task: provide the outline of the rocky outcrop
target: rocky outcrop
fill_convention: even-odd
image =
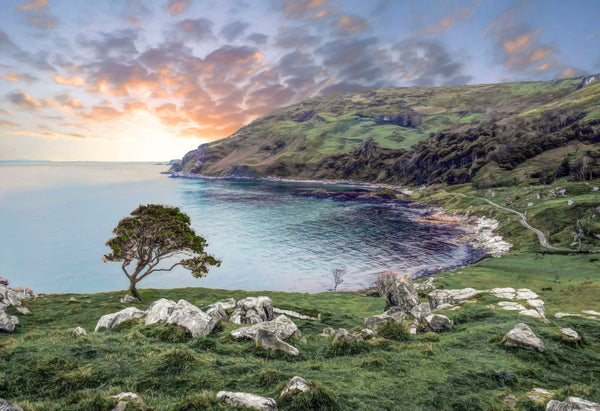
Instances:
[[[235,407],[244,407],[264,411],[273,411],[278,410],[276,403],[274,399],[260,396],[254,394],[238,392],[220,391],[217,394],[217,400],[223,404]]]
[[[153,324],[159,322],[166,322],[171,315],[176,305],[176,302],[163,298],[155,301],[149,306],[146,312],[145,324],[148,325]]]
[[[482,291],[471,288],[466,288],[464,289],[458,289],[448,290],[436,289],[429,293],[428,297],[430,306],[432,310],[443,304],[447,304],[454,305],[459,304],[464,301],[468,300],[481,293]]]
[[[291,317],[306,320],[315,321],[319,321],[320,319],[320,313],[318,317],[314,317],[298,313],[299,312],[288,310],[282,309],[275,307],[273,307],[273,313],[276,314],[283,314],[289,317]]]
[[[291,355],[295,356],[299,355],[299,350],[295,347],[285,342],[281,339],[274,333],[270,331],[263,329],[258,329],[254,340],[256,345],[259,347],[269,350],[281,351]]]
[[[425,317],[425,321],[427,325],[432,331],[437,332],[443,331],[451,329],[453,325],[453,321],[448,318],[447,316],[439,314],[432,314]]]
[[[497,257],[502,255],[509,251],[511,244],[503,240],[501,236],[494,234],[499,225],[498,220],[491,219],[484,217],[477,218],[477,224],[474,228],[474,232],[468,236],[470,244],[475,248],[485,250],[492,256]]]
[[[11,288],[6,285],[0,284],[0,304],[6,306],[22,306],[22,300],[26,299],[31,298],[31,295],[26,292],[25,290],[19,291]]]
[[[546,407],[546,411],[600,411],[600,403],[595,403],[583,399],[578,397],[568,397],[565,401],[561,402],[557,400],[552,400],[548,403]]]
[[[95,328],[96,333],[100,328],[112,328],[123,322],[134,319],[146,317],[146,312],[140,310],[134,307],[128,307],[115,313],[105,315],[101,317]]]
[[[338,329],[334,336],[333,341],[334,342],[340,341],[357,342],[363,341],[363,337],[361,333],[352,333],[347,330],[343,328],[339,328],[341,329]]]
[[[217,321],[195,306],[185,300],[181,299],[173,308],[173,310],[167,319],[165,323],[178,325],[189,331],[192,337],[195,338],[201,335],[205,336],[211,333],[217,325]]]
[[[541,339],[535,335],[535,334],[525,323],[519,323],[512,329],[506,335],[504,344],[508,346],[522,348],[532,350],[536,350],[540,352],[545,352],[546,349]]]
[[[388,310],[381,314],[368,317],[364,319],[364,326],[369,329],[374,330],[379,326],[388,322],[396,322],[400,323],[406,318],[406,314],[398,309],[394,308],[389,310]]]
[[[388,302],[391,307],[395,307],[399,310],[405,313],[409,313],[419,305],[420,301],[416,290],[409,274],[403,274],[396,282],[387,296]]]
[[[224,307],[219,303],[216,303],[207,310],[206,313],[216,321],[221,321],[226,322],[228,321],[228,317]]]
[[[294,322],[284,315],[280,315],[275,320],[259,323],[251,326],[239,328],[230,332],[236,338],[244,338],[254,340],[259,329],[260,330],[266,330],[271,332],[281,339],[286,339],[293,335],[299,338],[302,338],[302,334]]]
[[[310,388],[306,380],[299,376],[294,376],[283,389],[280,394],[280,398],[287,396],[292,396],[300,393],[309,392]]]
[[[237,324],[241,324],[246,323],[251,324],[255,324],[266,321],[270,321],[274,318],[273,311],[273,305],[272,300],[268,297],[261,296],[259,297],[248,297],[237,302],[236,307],[237,307],[231,315],[230,321]]]
[[[22,411],[24,410],[20,407],[11,403],[10,402],[3,399],[0,399],[0,411]]]

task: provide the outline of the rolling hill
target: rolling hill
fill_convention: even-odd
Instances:
[[[227,138],[202,145],[184,156],[181,163],[173,167],[172,172],[213,176],[248,177],[276,177],[302,179],[336,179],[414,185],[441,183],[452,184],[471,182],[483,186],[504,185],[514,183],[543,183],[566,175],[578,180],[598,178],[600,170],[600,75],[542,82],[528,82],[462,86],[393,88],[316,97],[278,110],[254,121]]]

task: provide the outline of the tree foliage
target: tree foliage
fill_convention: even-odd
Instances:
[[[130,281],[130,290],[133,297],[140,298],[136,288],[136,284],[154,272],[163,271],[170,271],[179,265],[189,270],[196,279],[206,276],[210,266],[220,266],[221,261],[207,254],[205,250],[208,244],[205,239],[197,235],[190,226],[191,220],[187,215],[181,212],[179,208],[153,204],[140,206],[131,213],[131,217],[123,218],[113,230],[114,237],[105,243],[113,251],[103,257],[103,261],[122,262],[122,270]],[[170,265],[164,266],[167,261]]]

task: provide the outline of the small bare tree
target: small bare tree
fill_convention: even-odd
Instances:
[[[397,274],[388,270],[387,272],[383,272],[379,274],[375,281],[374,285],[375,289],[379,295],[379,296],[383,298],[387,298],[390,292],[392,292],[394,286],[395,286],[397,279]]]
[[[343,283],[345,275],[346,275],[346,270],[339,268],[334,268],[331,273],[331,278],[333,279],[334,285],[333,291],[336,292],[339,285]]]

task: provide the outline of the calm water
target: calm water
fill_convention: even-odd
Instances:
[[[159,173],[167,169],[165,165],[109,163],[0,163],[0,275],[7,277],[14,286],[29,286],[37,292],[95,292],[125,289],[128,283],[118,263],[101,263],[101,256],[109,250],[103,245],[111,236],[112,228],[139,204],[156,203],[178,206],[191,217],[193,226],[209,243],[208,251],[223,261],[222,266],[211,270],[206,278],[196,280],[184,269],[155,273],[141,282],[140,287],[168,288],[190,286],[256,290],[323,291],[333,286],[327,274],[334,268],[345,268],[348,273],[339,290],[359,289],[370,285],[379,271],[415,272],[420,269],[453,264],[465,257],[466,247],[453,241],[462,232],[450,227],[421,224],[415,221],[421,210],[386,204],[341,203],[303,197],[297,194],[317,189],[318,185],[170,179]],[[327,190],[348,188],[327,186]]]

